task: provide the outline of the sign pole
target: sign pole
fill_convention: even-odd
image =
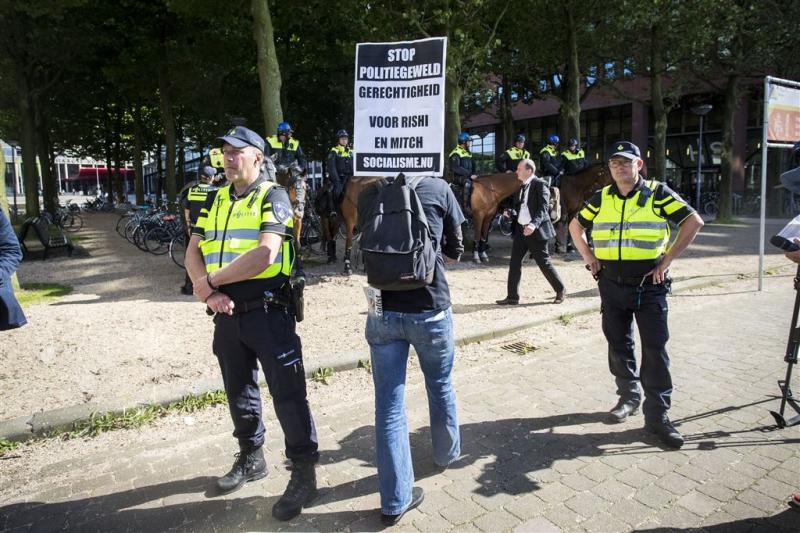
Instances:
[[[762,138],[761,145],[762,149],[761,164],[761,196],[759,236],[759,256],[758,279],[758,291],[763,291],[764,273],[765,234],[766,202],[766,194],[768,142],[767,140],[768,122],[768,111],[770,76],[766,76],[764,80],[764,94],[763,111]]]

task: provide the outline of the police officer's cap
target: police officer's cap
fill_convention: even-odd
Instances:
[[[641,158],[641,153],[639,147],[632,143],[627,141],[618,141],[612,145],[608,153],[607,159],[611,159],[612,157],[619,156],[631,159],[636,159]]]
[[[203,166],[200,170],[200,174],[201,176],[213,178],[216,174],[217,173],[215,168],[211,166]]]
[[[230,129],[225,136],[218,137],[217,140],[231,145],[236,148],[243,148],[247,146],[252,146],[263,152],[265,151],[265,142],[263,138],[253,131],[243,126],[237,126]]]

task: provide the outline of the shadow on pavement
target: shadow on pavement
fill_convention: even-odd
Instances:
[[[741,532],[756,533],[796,533],[800,528],[800,511],[789,508],[771,517],[761,517],[744,519],[696,528],[690,528],[686,529],[670,527],[633,530],[637,533],[670,533],[687,531],[714,533],[737,533]]]

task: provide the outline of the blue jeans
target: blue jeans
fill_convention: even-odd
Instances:
[[[366,339],[370,346],[373,382],[375,387],[375,416],[376,454],[382,513],[393,515],[403,512],[411,502],[414,478],[408,428],[405,412],[404,394],[409,346],[413,345],[418,356],[425,380],[428,399],[434,463],[445,467],[460,456],[460,436],[456,412],[455,395],[451,381],[451,374],[454,358],[454,344],[451,308],[445,310],[416,313],[384,312],[382,318],[369,314],[366,329]]]

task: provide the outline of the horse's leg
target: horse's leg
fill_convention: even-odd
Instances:
[[[355,225],[353,220],[346,220],[346,240],[344,256],[344,274],[348,275],[352,274],[351,257],[351,253],[354,229]]]
[[[483,222],[483,226],[481,232],[481,244],[479,256],[481,262],[489,263],[488,248],[488,236],[491,224],[494,217],[494,212],[490,212],[486,217]]]
[[[475,211],[473,211],[474,217],[474,225],[473,232],[474,230],[473,247],[473,261],[478,264],[480,264],[480,253],[482,250],[482,235],[483,217]]]
[[[328,232],[329,230],[327,245],[327,250],[328,258],[327,263],[330,264],[335,263],[337,259],[336,254],[336,236],[339,224],[338,217],[332,217],[328,215],[324,217],[327,222]]]

